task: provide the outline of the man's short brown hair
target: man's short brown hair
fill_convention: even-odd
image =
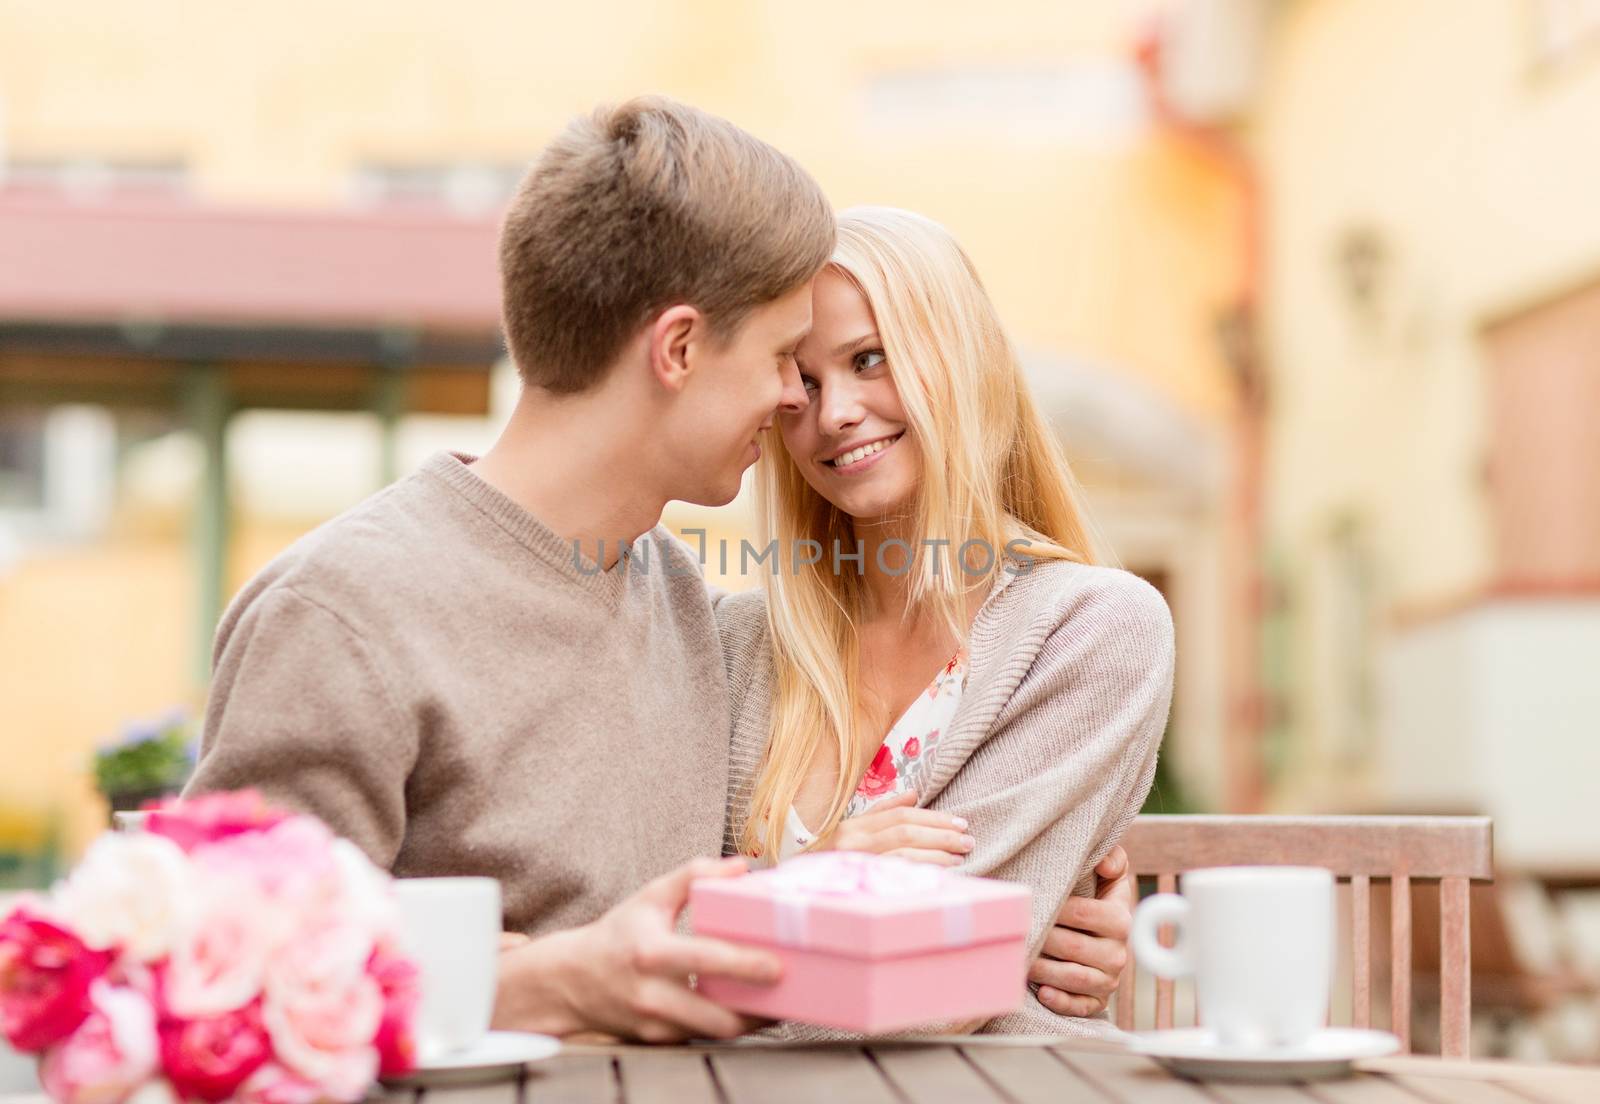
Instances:
[[[503,223],[500,244],[504,326],[509,350],[525,382],[558,393],[575,393],[596,384],[636,328],[673,303],[687,303],[703,311],[717,337],[729,336],[750,310],[795,289],[818,272],[831,254],[835,237],[834,215],[818,184],[790,158],[723,119],[663,97],[641,97],[576,120],[545,149],[520,186]]]

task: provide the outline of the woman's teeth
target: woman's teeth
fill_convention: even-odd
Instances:
[[[831,466],[842,467],[850,465],[878,452],[882,451],[894,443],[899,437],[895,437],[874,442],[860,447],[833,459],[828,462]]]

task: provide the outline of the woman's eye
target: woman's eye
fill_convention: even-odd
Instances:
[[[812,378],[808,376],[802,376],[801,381],[805,390],[811,392],[818,389],[818,383]]]
[[[854,366],[857,371],[866,371],[879,366],[886,362],[884,351],[873,349],[858,353],[854,359]]]

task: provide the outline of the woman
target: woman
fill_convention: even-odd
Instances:
[[[1067,894],[1093,892],[1093,866],[1114,843],[1148,791],[1171,694],[1173,645],[1170,617],[1160,594],[1130,574],[1097,564],[1088,524],[1055,438],[1033,405],[1014,354],[970,261],[942,227],[907,211],[862,207],[841,215],[836,253],[814,286],[812,331],[794,354],[810,400],[804,409],[781,411],[756,476],[764,542],[775,538],[780,553],[761,590],[729,597],[718,605],[734,706],[728,850],[768,859],[828,848],[881,851],[1025,883],[1034,889],[1031,960]],[[990,1022],[986,1031],[1061,1033],[1064,1022],[1031,998],[1020,1012]]]

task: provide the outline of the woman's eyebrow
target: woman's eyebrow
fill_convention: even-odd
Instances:
[[[874,331],[842,343],[832,350],[830,356],[836,358],[843,356],[862,346],[879,340],[878,334]]]

